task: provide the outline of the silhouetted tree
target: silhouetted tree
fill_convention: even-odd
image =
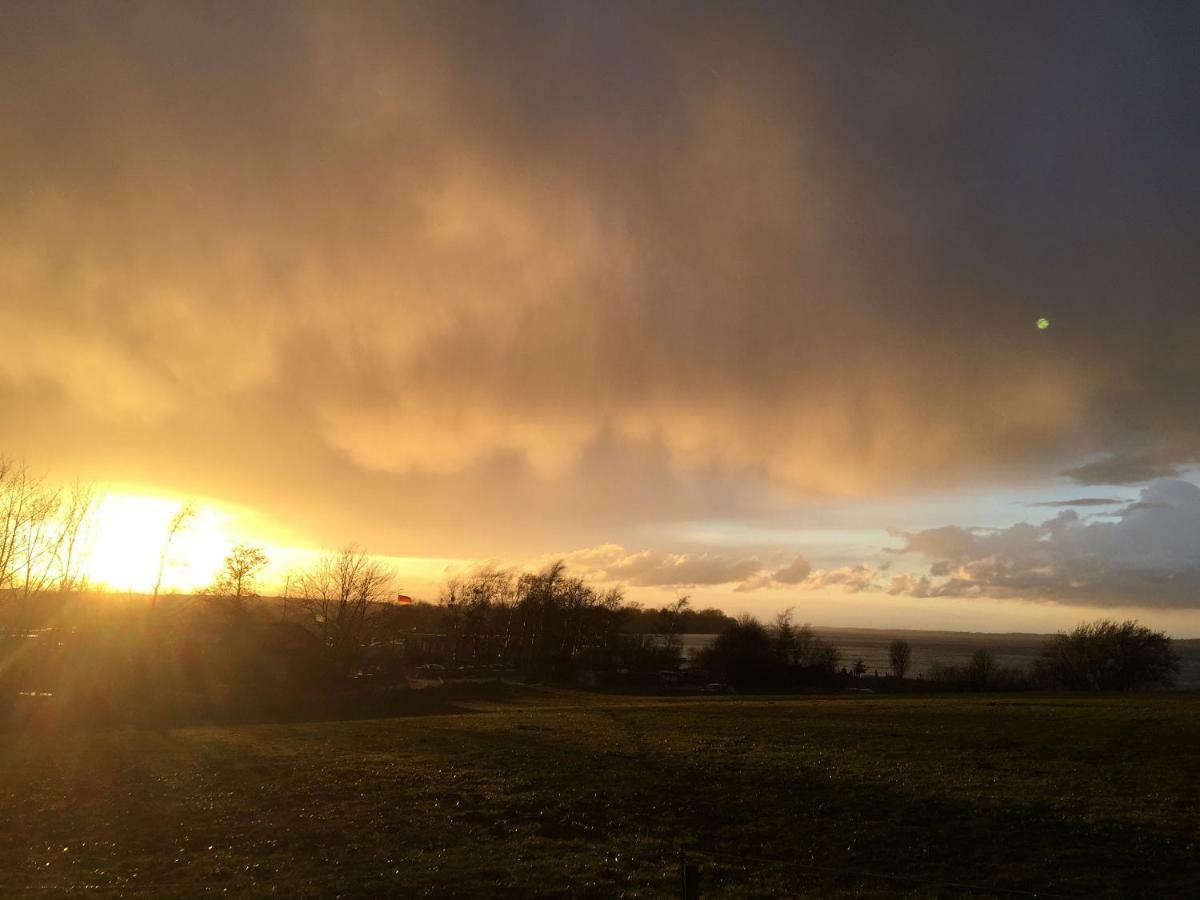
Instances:
[[[682,646],[681,634],[685,614],[690,606],[690,595],[682,594],[670,605],[662,608],[660,615],[659,633],[663,640],[663,644],[668,653],[675,656],[680,654]]]
[[[811,626],[805,625],[799,630],[797,635],[799,658],[802,666],[811,672],[826,675],[830,675],[836,672],[840,657],[840,652],[834,644],[824,639],[812,635]]]
[[[258,597],[257,588],[258,579],[269,559],[261,548],[245,544],[238,544],[230,552],[206,594],[226,608],[236,621],[242,618],[250,602]]]
[[[77,480],[69,487],[60,508],[60,534],[57,541],[57,589],[64,593],[76,590],[87,583],[82,571],[90,554],[93,538],[94,513],[99,502],[94,485]]]
[[[439,602],[444,612],[447,629],[454,640],[456,657],[473,663],[496,663],[505,657],[513,642],[513,608],[516,600],[514,576],[510,573],[488,568],[468,576],[452,579],[443,586]]]
[[[785,664],[790,665],[798,664],[798,645],[796,629],[792,622],[793,608],[789,607],[776,615],[770,631],[773,648]]]
[[[538,674],[564,675],[579,666],[595,667],[616,649],[621,622],[626,615],[620,590],[599,591],[579,578],[568,576],[561,560],[536,573],[524,573],[518,577],[489,569],[467,577],[452,580],[445,585],[439,601],[454,640],[456,657],[465,661],[488,662],[503,661],[522,670]]]
[[[1170,638],[1161,632],[1155,632],[1131,620],[1119,623],[1109,619],[1078,625],[1071,633],[1060,633],[1046,642],[1035,665],[1035,678],[1044,685],[1071,690],[1134,690],[1155,686],[1170,686],[1179,667],[1179,657],[1172,647]]]
[[[897,678],[903,679],[910,663],[912,650],[911,646],[906,640],[896,639],[889,644],[889,659],[892,670]]]
[[[807,623],[796,627],[792,622],[792,609],[788,608],[777,615],[769,630],[773,650],[780,663],[797,671],[801,681],[812,675],[827,675],[836,672],[839,655],[837,648],[831,643],[815,635],[811,625]]]
[[[707,671],[734,686],[743,689],[756,689],[770,686],[779,682],[777,657],[773,651],[771,637],[767,629],[752,616],[743,613],[735,623],[720,634],[713,643],[698,656],[698,662]]]
[[[996,662],[993,653],[987,648],[978,648],[973,655],[968,670],[968,677],[972,688],[976,690],[984,690],[992,684],[996,670]]]
[[[151,600],[151,609],[156,608],[165,571],[169,558],[171,547],[177,536],[186,529],[197,513],[197,508],[194,500],[189,500],[182,504],[168,524],[164,540],[159,557],[159,563]]]
[[[30,533],[40,515],[40,502],[41,484],[24,463],[19,463],[6,457],[0,457],[0,590],[19,587],[29,551]]]
[[[736,620],[718,609],[708,608],[699,610],[688,608],[681,613],[678,631],[684,633],[718,634]],[[642,608],[636,604],[626,603],[623,608],[624,612],[623,629],[629,633],[659,634],[662,628],[663,608]]]
[[[64,592],[76,588],[87,551],[85,530],[97,503],[93,487],[78,481],[68,488],[49,484],[44,477],[34,474],[28,465],[0,456],[0,590],[9,590],[17,601],[18,631],[27,628],[33,615],[31,601],[37,596],[53,590]]]
[[[296,574],[290,581],[296,586],[299,605],[307,615],[311,629],[315,631],[339,674],[343,676],[349,675],[361,659],[369,638],[369,626],[372,615],[389,597],[394,574],[355,545],[348,545],[339,552],[325,554],[310,567]]]

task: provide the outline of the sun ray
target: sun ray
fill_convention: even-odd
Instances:
[[[122,591],[147,592],[153,589],[167,537],[170,522],[185,501],[167,497],[121,491],[105,492],[95,514],[94,538],[85,568],[86,577],[95,586]],[[231,545],[245,537],[236,526],[236,515],[211,502],[197,502],[195,515],[171,542],[163,570],[163,590],[193,592],[207,584]]]

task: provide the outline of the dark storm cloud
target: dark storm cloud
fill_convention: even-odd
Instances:
[[[1200,488],[1188,481],[1162,479],[1144,488],[1139,501],[1127,507],[1116,521],[1084,520],[1074,510],[1066,510],[1041,524],[1021,523],[1002,529],[966,529],[955,526],[897,534],[905,543],[900,552],[918,554],[931,560],[928,576],[898,575],[891,580],[890,592],[920,596],[1007,597],[1102,606],[1200,608]]]
[[[1079,498],[1076,499],[1036,502],[1025,504],[1030,507],[1043,508],[1059,508],[1120,505],[1128,501],[1112,498]]]
[[[1080,484],[1088,485],[1103,484],[1133,484],[1147,482],[1157,478],[1170,478],[1179,475],[1182,464],[1195,461],[1195,452],[1180,448],[1169,449],[1165,448],[1154,453],[1130,453],[1109,455],[1101,459],[1066,469],[1061,474]]]
[[[748,482],[803,492],[860,495],[1062,469],[1093,478],[1079,461],[1122,447],[1142,447],[1167,468],[1193,458],[1200,445],[1198,235],[1197,10],[1183,5],[1003,4],[189,4],[9,4],[0,34],[0,164],[6,201],[0,211],[0,330],[12,338],[0,361],[10,451],[184,483],[275,508],[316,530],[338,515],[375,534],[432,548],[439,533],[467,543],[560,528],[750,507]]]

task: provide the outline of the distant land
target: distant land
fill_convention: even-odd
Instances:
[[[1042,644],[1053,635],[1033,633],[997,633],[851,627],[813,626],[813,632],[837,645],[841,655],[840,665],[850,667],[857,658],[862,658],[869,674],[884,674],[889,670],[888,647],[892,640],[903,639],[911,644],[913,652],[909,673],[912,678],[926,676],[934,664],[963,665],[978,648],[986,647],[994,653],[999,665],[1028,669],[1038,655]],[[1200,690],[1200,638],[1172,640],[1172,645],[1182,658],[1175,686],[1180,689]],[[684,651],[706,647],[717,635],[688,634],[684,636]]]

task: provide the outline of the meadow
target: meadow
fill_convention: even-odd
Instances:
[[[628,697],[544,688],[477,684],[426,692],[422,707],[408,715],[344,720],[165,727],[83,725],[56,718],[51,705],[30,697],[0,735],[0,893],[7,897],[75,893],[91,896],[468,896],[678,897],[680,848],[698,866],[703,897],[811,896],[1194,896],[1200,881],[1200,698],[1186,694],[1071,696],[1061,695]]]

